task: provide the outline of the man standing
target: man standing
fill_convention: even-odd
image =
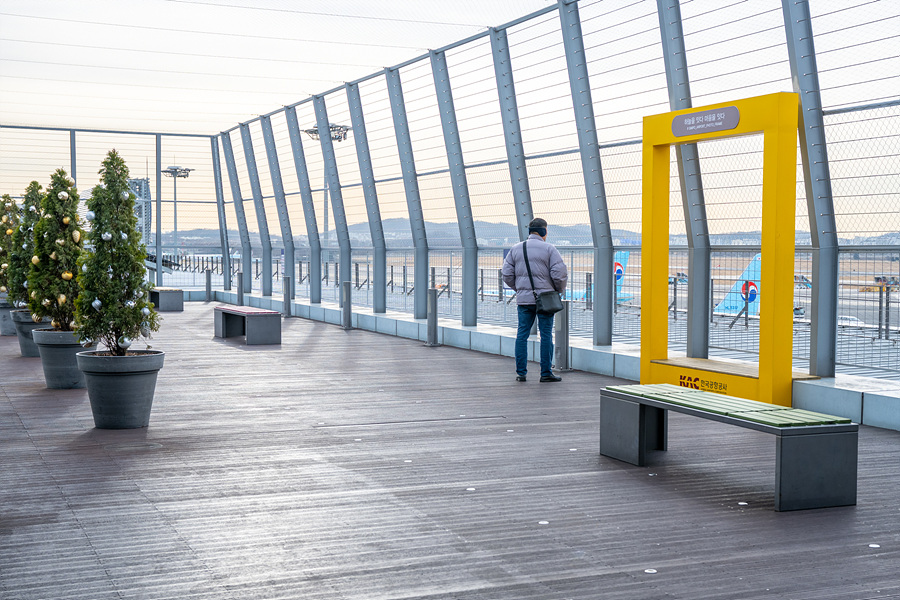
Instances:
[[[540,335],[540,346],[541,382],[557,382],[562,380],[551,371],[553,349],[552,336],[554,315],[536,314],[536,294],[551,291],[564,292],[567,284],[567,269],[557,249],[551,244],[546,242],[547,232],[547,222],[540,218],[534,218],[529,225],[529,236],[525,242],[521,242],[512,247],[506,256],[502,270],[503,281],[516,292],[518,311],[518,328],[515,346],[516,380],[520,382],[526,382],[527,362],[527,340],[537,316]],[[533,289],[525,261],[525,253],[523,247],[525,243],[534,285]]]

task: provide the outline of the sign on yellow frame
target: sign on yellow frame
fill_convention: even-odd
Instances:
[[[791,406],[794,261],[795,241],[797,139],[799,100],[796,93],[778,93],[645,117],[643,121],[643,151],[641,327],[641,383],[673,383],[785,406]],[[764,137],[762,200],[762,253],[760,288],[766,294],[759,310],[759,370],[706,359],[668,359],[668,288],[670,173],[670,146],[726,138],[760,134]]]

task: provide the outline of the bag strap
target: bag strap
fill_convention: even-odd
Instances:
[[[529,262],[527,252],[527,240],[523,242],[523,252],[527,270],[533,293],[536,301],[537,299],[537,295]]]

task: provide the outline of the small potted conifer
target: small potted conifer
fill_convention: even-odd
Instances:
[[[148,338],[152,331],[158,330],[158,316],[149,300],[150,284],[145,281],[146,269],[144,265],[146,251],[137,228],[137,219],[134,213],[134,195],[128,187],[128,168],[120,155],[112,149],[103,162],[100,172],[102,183],[93,189],[85,218],[91,222],[91,230],[87,237],[90,247],[83,252],[79,261],[78,283],[81,290],[75,302],[75,325],[83,345],[97,344],[99,349],[77,353],[78,366],[84,373],[96,428],[121,429],[144,427],[148,425],[158,371],[163,367],[164,352],[149,350],[129,350],[133,342],[141,336]]]
[[[85,388],[84,378],[77,365],[75,354],[83,349],[73,328],[74,316],[74,301],[79,291],[76,275],[78,259],[82,251],[84,232],[79,225],[78,209],[79,199],[74,180],[61,168],[51,175],[51,183],[41,202],[41,218],[33,225],[34,245],[28,277],[29,307],[33,316],[51,319],[51,328],[34,328],[32,335],[40,353],[47,388]]]
[[[28,186],[25,192],[20,213],[20,220],[12,236],[12,243],[9,249],[8,272],[8,301],[14,308],[23,308],[27,306],[29,298],[28,284],[27,280],[32,262],[34,243],[34,226],[41,216],[42,186],[36,181],[32,181]]]
[[[14,234],[19,227],[19,223],[22,215],[20,209],[8,195],[4,195],[0,204],[0,211],[2,211],[0,230],[3,234],[1,244],[4,249],[4,255],[0,264],[0,287],[8,294],[10,267],[15,268],[10,262],[11,258],[10,251],[12,247]],[[20,308],[12,307],[9,313],[17,334],[21,356],[26,357],[39,357],[39,351],[33,340],[32,331],[43,326],[44,319],[31,313],[27,308]]]
[[[16,330],[10,315],[10,310],[14,307],[8,297],[10,251],[13,245],[12,237],[15,231],[18,219],[18,210],[13,200],[8,194],[4,194],[0,200],[0,335],[16,335]]]

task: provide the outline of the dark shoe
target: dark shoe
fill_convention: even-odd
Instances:
[[[540,379],[541,382],[558,382],[562,381],[562,378],[558,376],[552,374],[550,375],[542,375]]]
[[[519,382],[526,382],[526,376],[522,375],[520,375],[516,377],[516,381]]]

